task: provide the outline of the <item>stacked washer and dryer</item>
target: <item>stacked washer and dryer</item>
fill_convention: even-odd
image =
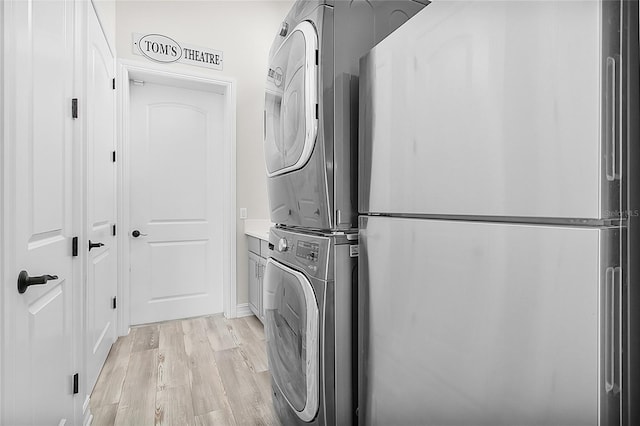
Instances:
[[[397,0],[316,0],[296,2],[286,17],[270,51],[264,110],[264,143],[271,221],[276,224],[271,230],[269,240],[270,254],[265,271],[263,297],[266,321],[267,348],[274,406],[282,424],[345,425],[357,424],[357,362],[355,358],[357,343],[356,307],[357,281],[357,162],[358,76],[359,58],[426,5],[427,1]]]

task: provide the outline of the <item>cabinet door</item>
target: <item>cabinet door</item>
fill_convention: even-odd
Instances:
[[[261,286],[259,280],[259,266],[261,258],[253,252],[248,252],[249,272],[248,282],[249,292],[249,306],[253,313],[260,318]]]
[[[261,257],[260,256],[258,264],[258,284],[259,306],[259,313],[258,317],[264,324],[265,318],[263,299],[263,287],[264,277],[266,265],[266,259]]]

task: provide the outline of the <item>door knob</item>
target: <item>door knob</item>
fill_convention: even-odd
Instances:
[[[89,250],[90,252],[92,248],[98,248],[104,246],[104,244],[100,242],[93,243],[90,239],[89,241]]]
[[[29,286],[34,285],[41,285],[46,284],[48,280],[55,280],[59,277],[55,275],[46,275],[31,277],[28,275],[27,271],[23,270],[19,274],[17,284],[18,291],[21,295],[26,291]]]
[[[132,230],[132,236],[135,238],[137,238],[141,236],[147,236],[147,234],[142,233],[138,230],[134,230],[133,232]]]

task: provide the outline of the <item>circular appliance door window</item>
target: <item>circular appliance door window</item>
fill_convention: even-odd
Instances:
[[[301,420],[309,422],[315,417],[318,409],[319,341],[318,306],[312,286],[303,274],[269,258],[265,269],[264,286],[264,300],[267,346],[270,370],[274,380],[280,391]]]
[[[317,68],[315,56],[318,44],[315,28],[308,22],[301,22],[282,43],[271,59],[268,72],[265,97],[264,135],[266,164],[268,176],[274,176],[299,169],[305,165],[311,155],[316,141],[318,125],[316,115],[317,93]]]

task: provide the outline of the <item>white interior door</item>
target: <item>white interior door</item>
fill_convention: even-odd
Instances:
[[[222,284],[223,273],[222,262],[223,179],[224,95],[147,82],[142,85],[131,83],[130,88],[130,127],[131,131],[130,166],[130,264],[131,324],[137,324],[215,313],[223,311]]]
[[[116,164],[113,157],[115,147],[114,93],[112,79],[114,75],[114,60],[93,8],[89,4],[87,22],[87,96],[86,100],[87,128],[86,146],[87,150],[87,185],[86,192],[87,238],[94,244],[103,244],[103,246],[89,249],[89,245],[82,245],[83,249],[89,250],[87,259],[86,296],[86,329],[85,351],[87,378],[87,392],[91,391],[112,344],[116,338],[116,314],[114,300],[117,290],[117,271],[116,240],[113,227],[116,221],[116,203],[115,180]]]
[[[10,170],[5,188],[7,228],[11,227],[11,246],[7,246],[7,269],[14,278],[5,282],[5,309],[6,355],[2,378],[4,415],[3,424],[38,425],[74,424],[74,404],[72,378],[74,371],[74,343],[72,326],[75,322],[73,300],[73,263],[71,249],[74,205],[72,183],[72,125],[71,108],[73,65],[73,1],[19,1],[5,2],[5,28],[11,29],[7,32],[8,60],[4,63],[7,79],[7,111],[11,137],[6,142],[5,170]],[[15,284],[21,270],[33,277],[53,276],[40,285],[30,286],[20,295]]]

